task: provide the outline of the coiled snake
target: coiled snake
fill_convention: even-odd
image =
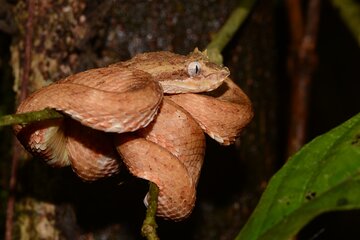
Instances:
[[[93,69],[73,75],[41,89],[29,96],[18,108],[18,113],[40,110],[48,107],[62,112],[66,117],[62,119],[48,120],[25,125],[18,125],[14,127],[18,139],[33,155],[42,157],[50,165],[60,167],[71,165],[75,173],[84,180],[91,181],[116,174],[123,162],[133,175],[153,182],[159,187],[158,208],[157,215],[168,219],[181,220],[190,214],[195,203],[197,184],[205,152],[205,139],[204,132],[223,145],[232,144],[252,117],[251,103],[245,94],[228,78],[229,72],[226,68],[209,62],[205,54],[197,50],[187,56],[183,56],[168,52],[157,52],[140,54],[130,60],[118,63],[102,68]]]

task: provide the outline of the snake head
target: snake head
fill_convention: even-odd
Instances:
[[[207,56],[205,51],[204,53],[196,49],[186,57],[178,57],[177,60],[178,62],[174,65],[172,65],[172,78],[168,78],[166,73],[164,74],[165,78],[159,78],[159,81],[163,88],[165,93],[195,93],[206,92],[211,91],[219,87],[230,73],[227,67],[221,66],[210,61]]]
[[[195,51],[186,56],[164,51],[162,52],[155,52],[139,54],[130,60],[125,62],[122,62],[121,65],[134,68],[150,73],[153,77],[156,80],[160,83],[165,93],[173,94],[176,93],[198,93],[211,91],[219,87],[230,73],[227,67],[221,66],[210,61],[206,53],[195,49]]]

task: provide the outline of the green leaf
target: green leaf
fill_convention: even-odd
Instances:
[[[360,114],[357,115],[334,129],[323,135],[316,138],[304,147],[297,153],[273,176],[258,205],[249,220],[236,238],[237,240],[278,239],[276,240],[288,239],[293,236],[305,225],[311,220],[317,216],[325,212],[332,211],[356,209],[360,209]]]

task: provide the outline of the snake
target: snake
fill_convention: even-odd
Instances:
[[[21,144],[33,155],[43,159],[48,164],[54,167],[70,166],[77,175],[85,181],[93,181],[118,174],[123,165],[135,176],[155,183],[159,189],[157,216],[176,221],[186,219],[191,213],[196,203],[196,190],[205,154],[205,133],[222,145],[229,145],[235,142],[244,128],[250,121],[253,115],[251,103],[248,97],[229,77],[229,69],[211,62],[206,53],[196,50],[186,56],[166,51],[150,52],[139,54],[129,60],[120,62],[104,67],[92,69],[69,76],[34,92],[17,107],[17,114],[51,108],[63,114],[65,118],[46,120],[14,126],[14,131]],[[143,202],[147,205],[149,197],[147,193]]]

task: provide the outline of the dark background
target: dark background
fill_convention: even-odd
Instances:
[[[224,51],[224,64],[230,68],[232,77],[250,97],[253,102],[255,116],[253,121],[236,144],[230,147],[222,147],[208,138],[206,157],[199,184],[197,204],[190,218],[180,223],[158,220],[159,226],[158,231],[161,239],[234,239],[255,206],[269,178],[284,163],[285,159],[289,115],[290,81],[286,71],[289,46],[288,19],[283,1],[258,0],[252,13],[239,30]],[[34,28],[33,60],[42,77],[32,77],[29,88],[33,90],[41,83],[57,80],[72,73],[130,58],[137,53],[148,51],[167,50],[186,55],[196,47],[204,49],[238,3],[234,0],[180,1],[82,1],[74,2],[68,1],[41,1],[37,3]],[[46,216],[64,239],[139,239],[141,226],[145,212],[142,200],[148,188],[147,182],[130,177],[125,170],[121,176],[91,184],[82,182],[68,169],[51,169],[38,159],[26,160],[22,154],[18,175],[18,184],[16,191],[15,240],[26,234],[20,230],[22,216],[33,220],[30,226],[36,226],[36,216],[42,216],[43,202],[49,203],[56,209]],[[359,112],[360,67],[360,53],[359,46],[330,2],[323,0],[321,10],[317,48],[318,64],[313,77],[310,93],[308,136],[309,140],[333,128]],[[15,54],[23,52],[23,46],[26,6],[22,1],[0,1],[0,114],[14,113],[15,95],[12,84],[19,78],[13,75],[16,70],[21,70],[24,60],[21,54],[17,59]],[[359,211],[328,213],[317,218],[299,234],[299,239],[356,239],[360,232],[357,226],[360,219]],[[4,232],[6,202],[8,195],[7,187],[10,176],[12,149],[12,134],[10,128],[2,128],[0,134],[0,174],[1,188],[0,233]],[[32,229],[25,233],[33,237]],[[85,16],[85,21],[81,22],[81,16]]]

